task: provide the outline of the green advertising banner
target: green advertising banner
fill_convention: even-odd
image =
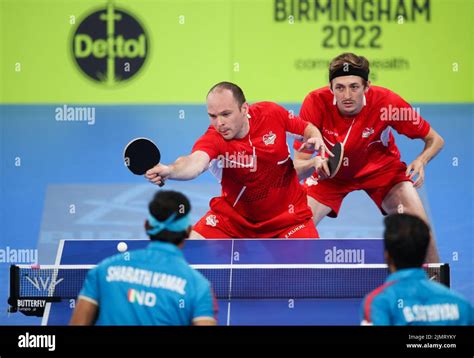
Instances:
[[[183,0],[130,1],[81,0],[0,0],[0,102],[6,103],[202,103],[209,88],[215,83],[225,80],[233,81],[242,86],[250,100],[270,100],[282,102],[301,102],[309,90],[326,85],[329,60],[341,53],[352,52],[367,57],[371,64],[371,80],[373,84],[390,88],[412,102],[452,103],[473,101],[473,43],[471,22],[474,6],[471,0]]]

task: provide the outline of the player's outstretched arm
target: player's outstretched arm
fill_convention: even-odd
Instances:
[[[415,180],[414,185],[416,188],[421,187],[424,181],[424,168],[430,160],[436,156],[444,146],[444,139],[431,127],[430,130],[426,136],[422,139],[425,143],[425,146],[422,152],[407,168],[406,175],[411,179],[418,175],[418,178]]]
[[[196,151],[190,155],[178,158],[173,164],[167,165],[159,164],[146,172],[145,177],[151,182],[158,185],[162,183],[167,179],[180,180],[190,180],[195,178],[208,169],[210,161],[209,155],[203,151]]]

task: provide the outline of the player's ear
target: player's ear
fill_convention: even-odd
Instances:
[[[364,93],[367,93],[367,90],[368,92],[370,85],[371,87],[371,83],[369,79],[366,83],[366,85],[364,89]]]
[[[244,102],[241,107],[241,110],[245,116],[247,116],[249,109],[249,104],[246,102]]]
[[[328,84],[329,90],[330,88],[331,93],[333,93],[332,86],[332,82],[329,82]]]

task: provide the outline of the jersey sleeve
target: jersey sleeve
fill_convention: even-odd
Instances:
[[[86,278],[83,285],[82,289],[79,294],[79,298],[86,300],[95,304],[99,305],[100,298],[99,283],[99,266],[96,266],[88,271]]]
[[[202,151],[206,152],[209,156],[211,160],[216,158],[220,153],[219,142],[220,144],[220,138],[216,137],[220,134],[217,134],[212,126],[209,126],[207,131],[196,141],[192,149],[192,153],[198,151]]]
[[[280,109],[280,115],[283,121],[285,127],[285,131],[297,136],[304,136],[304,132],[307,126],[308,126],[308,122],[302,120],[300,117],[293,114],[282,107],[278,106]]]
[[[308,122],[314,125],[321,131],[322,122],[321,119],[322,108],[318,99],[314,98],[314,97],[310,92],[305,98],[302,105],[300,110],[299,117],[302,121]],[[298,151],[301,147],[303,143],[301,140],[295,139],[293,144],[293,148]],[[315,151],[309,151],[305,150],[301,152],[312,154]]]
[[[393,92],[388,96],[386,106],[382,110],[382,111],[386,110],[385,119],[382,112],[382,118],[389,121],[389,125],[393,128],[400,134],[402,134],[412,139],[426,137],[430,129],[430,124],[421,117],[420,113],[398,95]]]
[[[209,282],[206,279],[202,278],[196,288],[196,292],[192,320],[194,322],[204,319],[208,320],[209,319],[217,320],[217,314],[218,310],[217,306],[217,302]]]
[[[319,129],[321,129],[322,123],[322,119],[323,107],[320,99],[311,93],[306,96],[300,109],[299,117],[303,120],[310,123],[314,125]]]
[[[294,136],[299,137],[303,137],[305,129],[308,124],[307,122],[302,120],[297,116],[283,107],[275,103],[271,102],[263,102],[259,104],[260,108],[264,108],[267,113],[271,116],[272,120],[274,119],[278,120],[281,124],[285,131]]]

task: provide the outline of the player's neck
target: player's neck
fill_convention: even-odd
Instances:
[[[337,109],[340,116],[344,119],[352,120],[359,115],[362,111],[364,107],[363,106],[360,110],[355,113],[349,113],[351,114],[344,113],[339,110],[339,108]]]
[[[249,119],[246,117],[245,116],[244,123],[244,124],[241,130],[235,137],[237,139],[241,139],[245,137],[246,137],[249,132],[250,128],[249,123]]]

